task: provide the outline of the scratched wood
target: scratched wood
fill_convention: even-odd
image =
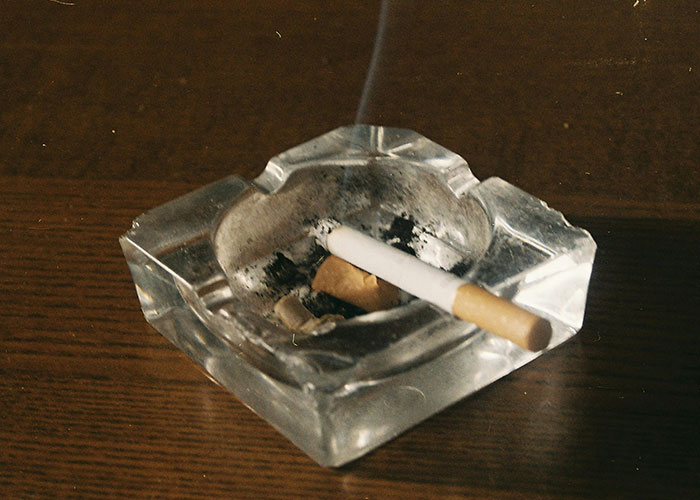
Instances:
[[[696,316],[700,299],[700,150],[700,32],[695,1],[444,2],[439,5],[388,1],[382,43],[371,83],[363,94],[380,10],[379,2],[268,2],[262,5],[214,0],[196,2],[31,0],[3,5],[0,23],[0,435],[0,498],[691,498],[699,496],[700,348]],[[322,469],[203,373],[145,322],[117,240],[139,213],[233,172],[252,179],[275,153],[354,120],[364,99],[363,121],[413,128],[464,156],[480,179],[497,175],[548,201],[593,234],[599,246],[584,327],[572,341],[423,423],[365,457],[338,470]]]

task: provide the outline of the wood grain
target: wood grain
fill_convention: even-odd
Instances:
[[[354,122],[370,58],[379,9],[379,2],[268,2],[262,5],[239,2],[73,1],[74,5],[34,0],[3,5],[0,21],[0,429],[0,498],[693,498],[699,494],[700,352],[696,314],[700,303],[700,198],[700,35],[696,2],[444,2],[439,5],[390,0],[385,42],[363,120],[415,129],[467,158],[479,179],[498,175],[545,200],[591,232],[599,245],[583,330],[570,342],[425,422],[367,456],[338,470],[322,469],[219,386],[145,323],[117,240],[138,214],[227,174],[257,175],[271,156],[340,125]]]

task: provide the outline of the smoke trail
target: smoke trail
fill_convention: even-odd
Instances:
[[[362,123],[365,118],[366,109],[371,97],[380,57],[384,43],[389,7],[389,0],[382,0],[380,10],[376,35],[372,54],[358,108],[355,119],[356,124]]]

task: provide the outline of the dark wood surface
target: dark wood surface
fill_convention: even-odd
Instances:
[[[2,3],[0,17],[0,498],[691,498],[700,495],[700,263],[700,15],[696,2],[627,1],[388,2],[372,80],[365,86],[380,12],[379,2],[248,2],[205,0],[198,2],[31,0]],[[411,128],[466,157],[478,178],[500,176],[545,200],[592,233],[599,246],[583,330],[570,342],[421,424],[367,456],[338,470],[321,468],[204,374],[144,321],[117,239],[139,213],[231,173],[254,178],[272,155],[357,118],[361,121]]]

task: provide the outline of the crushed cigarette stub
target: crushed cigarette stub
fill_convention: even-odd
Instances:
[[[389,309],[397,305],[399,301],[399,289],[374,275],[361,270],[337,256],[331,255],[320,266],[312,283],[312,289],[326,293],[370,312]]]
[[[295,333],[311,333],[318,330],[324,325],[333,322],[344,320],[343,316],[332,314],[326,314],[319,318],[313,315],[301,302],[295,295],[287,295],[278,301],[274,306],[274,311],[284,325],[291,331]]]

